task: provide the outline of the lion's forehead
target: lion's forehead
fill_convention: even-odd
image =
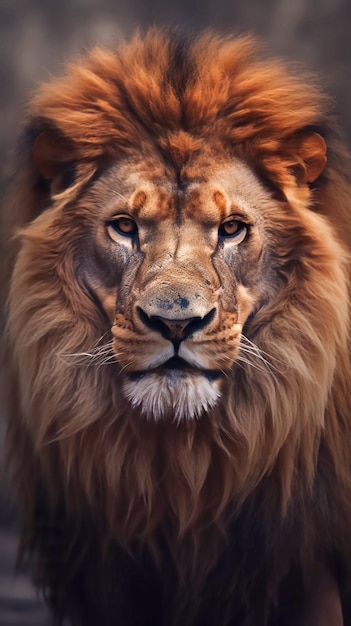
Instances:
[[[247,212],[253,220],[258,217],[256,207],[259,203],[259,196],[264,194],[263,187],[249,167],[236,158],[224,163],[216,164],[215,155],[212,162],[202,165],[201,160],[193,162],[177,171],[159,162],[153,163],[128,162],[117,165],[115,177],[109,173],[108,183],[112,188],[112,202],[109,203],[108,210],[115,212],[125,210],[139,220],[152,220],[157,221],[168,218],[179,220],[188,217],[206,225],[216,224],[237,211]]]

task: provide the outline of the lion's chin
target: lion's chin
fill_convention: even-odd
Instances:
[[[157,420],[165,419],[178,422],[185,420],[190,420],[198,418],[212,408],[218,401],[221,395],[219,377],[210,372],[206,373],[199,370],[183,370],[176,368],[166,368],[168,369],[140,373],[134,376],[128,376],[125,380],[123,387],[123,392],[134,408],[139,407],[142,415],[149,419]]]

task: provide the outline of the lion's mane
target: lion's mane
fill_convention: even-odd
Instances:
[[[349,251],[351,240],[350,189],[346,174],[348,158],[331,125],[329,103],[309,76],[294,77],[284,63],[261,60],[252,39],[231,40],[204,35],[191,44],[156,30],[112,51],[96,49],[70,67],[62,78],[42,87],[31,103],[18,152],[17,168],[5,208],[8,257],[4,284],[8,296],[6,336],[6,370],[9,405],[8,452],[25,518],[24,548],[38,553],[42,584],[49,586],[58,615],[67,598],[62,591],[77,574],[60,573],[65,559],[76,569],[82,554],[73,548],[82,532],[87,546],[99,541],[101,556],[111,543],[127,554],[145,546],[161,568],[164,549],[176,567],[179,583],[199,591],[220,559],[233,526],[239,538],[231,553],[233,573],[228,575],[227,588],[240,587],[241,603],[258,571],[263,572],[272,597],[293,561],[299,565],[316,558],[340,560],[345,582],[351,565],[351,435],[349,334]],[[80,229],[89,221],[83,194],[103,168],[149,144],[176,168],[209,145],[223,146],[248,164],[289,209],[272,216],[271,247],[279,260],[282,285],[278,298],[268,299],[248,321],[246,333],[270,362],[242,363],[228,383],[223,406],[195,421],[177,424],[147,422],[122,396],[114,364],[89,367],[83,357],[68,361],[64,355],[85,355],[109,330],[98,306],[80,278],[76,263]],[[318,133],[328,145],[327,165],[317,180],[306,185],[306,172],[315,155],[303,149],[305,132]],[[53,527],[60,535],[62,554],[73,556],[50,562],[48,540]],[[227,623],[226,600],[220,600],[224,612],[218,623]],[[250,539],[260,547],[253,559]],[[269,572],[261,565],[269,554]]]

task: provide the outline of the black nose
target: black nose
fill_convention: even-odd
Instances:
[[[137,314],[142,322],[151,329],[161,334],[165,338],[171,341],[176,345],[196,332],[207,326],[213,319],[216,312],[215,307],[211,310],[203,317],[194,317],[183,319],[173,319],[154,315],[148,316],[141,307],[137,307]]]

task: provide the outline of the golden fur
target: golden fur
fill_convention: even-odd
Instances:
[[[351,519],[351,437],[350,393],[349,252],[351,240],[350,185],[345,172],[348,158],[329,125],[329,103],[306,75],[296,79],[280,61],[261,61],[251,39],[230,40],[206,34],[184,49],[167,34],[156,30],[113,51],[97,49],[67,69],[67,74],[40,89],[29,109],[16,177],[5,210],[9,226],[6,370],[10,410],[7,448],[27,522],[34,518],[38,488],[44,486],[53,512],[63,505],[74,520],[91,516],[113,540],[131,552],[136,541],[148,546],[158,563],[163,561],[158,535],[161,530],[178,568],[180,579],[199,589],[223,552],[230,523],[247,505],[260,510],[264,530],[271,538],[272,574],[269,585],[278,585],[292,558],[285,545],[290,539],[297,561],[317,558],[343,553],[348,577],[351,559],[348,530]],[[114,281],[87,284],[82,233],[94,228],[97,213],[109,202],[99,177],[104,171],[131,185],[132,174],[144,181],[133,188],[134,207],[144,207],[150,183],[172,171],[190,181],[202,175],[215,193],[216,212],[223,211],[224,188],[234,162],[242,188],[265,224],[260,243],[252,243],[246,266],[266,262],[265,282],[235,291],[240,316],[226,304],[208,345],[210,369],[225,369],[220,400],[196,419],[174,421],[169,409],[166,419],[150,420],[123,393],[120,371],[130,369],[131,358],[148,358],[151,343],[143,344],[124,310],[116,312]],[[171,208],[155,185],[156,219],[165,220]],[[201,241],[194,253],[203,273],[214,271]],[[192,210],[196,215],[206,201],[195,197]],[[198,278],[189,276],[190,291],[196,289]],[[233,288],[223,269],[227,295]],[[232,348],[228,336],[238,324]],[[222,330],[224,344],[213,334]],[[242,329],[249,341],[240,340]],[[32,535],[26,546],[36,542]]]

